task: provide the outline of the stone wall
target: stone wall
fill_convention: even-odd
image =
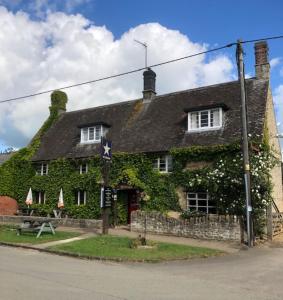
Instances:
[[[227,216],[209,215],[201,217],[192,217],[186,220],[175,219],[165,216],[158,212],[150,212],[134,211],[132,215],[131,231],[141,232],[145,232],[145,223],[146,225],[146,232],[151,233],[169,235],[204,239],[221,240],[229,240],[240,241],[241,237],[240,220],[234,216]]]
[[[101,220],[89,219],[82,219],[62,218],[47,218],[53,222],[51,223],[57,226],[62,226],[78,228],[83,228],[98,229],[102,228],[102,222]],[[7,216],[1,215],[0,218],[0,224],[19,224],[23,222],[23,220],[29,220],[27,219],[36,220],[41,220],[48,219],[43,217],[23,216]]]
[[[276,136],[278,132],[277,131],[276,121],[275,117],[274,108],[271,91],[269,87],[267,104],[266,111],[266,116],[265,125],[268,129],[269,141],[270,145],[274,151],[279,161],[281,162],[281,150],[279,140]],[[271,172],[271,179],[273,187],[272,196],[279,210],[283,212],[283,200],[282,177],[282,172],[281,163],[275,166]]]

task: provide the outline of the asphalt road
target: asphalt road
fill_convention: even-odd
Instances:
[[[61,300],[84,299],[101,299],[106,300],[125,299],[218,299],[232,300],[237,299],[247,300],[252,299],[283,299],[283,244],[278,244],[275,248],[263,247],[222,257],[165,263],[152,264],[128,263],[115,263],[83,260],[42,253],[36,251],[4,247],[0,247],[0,300],[34,300],[57,299]]]

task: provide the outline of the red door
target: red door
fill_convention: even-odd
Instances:
[[[128,224],[132,223],[131,222],[131,212],[139,209],[138,199],[136,190],[129,190],[128,193]]]

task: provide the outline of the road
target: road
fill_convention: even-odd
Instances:
[[[28,250],[5,247],[0,247],[0,300],[34,300],[57,299],[61,300],[84,299],[101,299],[105,300],[124,299],[197,299],[209,299],[226,300],[241,299],[245,300],[252,299],[283,299],[283,245],[279,244],[272,248],[266,246],[225,256],[213,258],[153,264],[129,263],[118,263],[82,260],[68,257],[59,256]]]

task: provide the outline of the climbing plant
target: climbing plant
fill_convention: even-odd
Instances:
[[[110,185],[115,188],[121,185],[127,185],[139,191],[141,207],[146,210],[156,210],[165,212],[170,210],[181,211],[176,191],[177,187],[191,192],[206,191],[217,205],[217,209],[220,214],[229,214],[244,215],[245,203],[243,172],[241,150],[239,143],[234,144],[203,147],[192,147],[173,149],[169,152],[173,158],[173,172],[164,174],[153,169],[153,162],[159,154],[139,154],[115,153],[111,164]],[[50,213],[57,205],[59,190],[63,188],[66,213],[71,216],[79,218],[100,218],[100,193],[101,171],[100,160],[97,155],[83,160],[78,160],[61,158],[49,162],[49,170],[48,175],[42,176],[36,175],[35,166],[31,160],[39,146],[42,136],[59,117],[59,110],[65,110],[66,100],[64,94],[58,93],[54,94],[49,117],[28,146],[20,150],[0,167],[0,194],[10,196],[16,199],[23,205],[30,186],[34,191],[46,191],[46,204],[34,205],[43,214]],[[270,172],[277,162],[266,141],[251,138],[250,142],[256,145],[251,152],[251,172],[253,212],[257,227],[260,228],[259,221],[271,199],[272,187],[270,182]],[[76,205],[75,196],[77,190],[83,190],[87,192],[87,205]],[[125,205],[118,203],[119,219],[126,222]],[[88,164],[88,174],[79,174],[79,165],[83,162]],[[189,167],[191,162],[200,162],[200,167],[194,168]]]

